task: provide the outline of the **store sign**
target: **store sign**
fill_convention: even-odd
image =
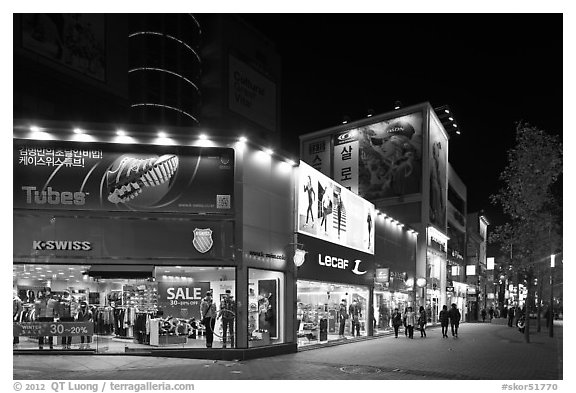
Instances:
[[[189,319],[193,317],[200,320],[200,308],[201,302],[206,293],[210,290],[210,282],[187,282],[183,283],[175,280],[171,281],[158,281],[158,308],[163,311],[163,317],[171,317]]]
[[[374,270],[376,271],[375,278],[375,282],[380,283],[387,283],[389,282],[390,274],[390,269],[388,268],[378,268]]]
[[[42,250],[54,250],[83,251],[88,251],[92,250],[92,246],[89,241],[51,240],[34,240],[33,242],[32,249],[36,251]]]
[[[193,241],[194,248],[201,253],[206,253],[212,248],[213,244],[212,234],[212,230],[208,228],[202,229],[195,228],[193,232],[194,236]]]
[[[345,283],[362,284],[366,284],[373,280],[375,272],[373,256],[367,254],[358,252],[354,250],[339,246],[310,237],[299,234],[298,242],[302,244],[302,248],[306,251],[304,263],[298,269],[298,278]]]
[[[139,145],[133,149],[121,144],[83,143],[64,141],[15,140],[13,142],[13,208],[52,210],[80,210],[208,213],[233,214],[234,164],[234,150],[227,148],[205,148],[182,146],[171,146]]]
[[[353,131],[346,131],[335,135],[334,144],[334,174],[333,178],[347,189],[357,194],[358,192],[358,179],[359,175],[358,171],[359,151],[359,143],[357,137],[357,132]]]
[[[252,257],[264,258],[276,260],[284,260],[287,258],[283,255],[279,254],[268,253],[264,253],[263,251],[249,251],[249,255]]]
[[[94,322],[21,322],[19,323],[13,323],[13,336],[28,336],[32,337],[45,336],[90,336],[94,334]]]
[[[300,233],[370,254],[374,255],[374,229],[375,209],[373,204],[365,200],[316,170],[309,165],[301,161],[299,166],[297,186],[297,231]]]

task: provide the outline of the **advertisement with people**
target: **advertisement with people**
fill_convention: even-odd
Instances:
[[[374,254],[374,236],[373,221],[375,217],[375,210],[374,205],[358,196],[305,163],[300,161],[298,184],[298,206],[297,231],[304,234],[371,254]]]
[[[359,141],[360,153],[358,168],[358,194],[369,200],[375,200],[421,192],[422,175],[423,117],[421,111],[404,116],[379,122],[361,127],[355,130]]]
[[[430,187],[430,200],[429,217],[430,223],[434,225],[442,231],[446,232],[446,224],[447,210],[445,201],[447,200],[447,172],[448,150],[448,141],[441,127],[434,118],[431,118],[429,136],[430,134],[429,153],[430,161],[429,165],[430,171],[429,175]]]
[[[172,212],[233,214],[234,161],[234,149],[144,145],[134,146],[115,144],[44,141],[15,139],[13,158],[13,194],[14,208],[37,209]]]

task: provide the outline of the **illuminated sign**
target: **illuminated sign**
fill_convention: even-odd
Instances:
[[[376,269],[375,282],[386,283],[390,282],[389,281],[390,275],[390,269],[388,268],[378,268]]]
[[[297,232],[336,244],[371,254],[374,254],[374,231],[375,209],[373,204],[363,199],[328,177],[322,174],[307,164],[301,161],[299,166],[297,186],[297,212]]]
[[[476,275],[476,266],[474,265],[467,265],[466,268],[466,275],[468,276],[472,276]]]
[[[32,249],[38,251],[52,250],[77,251],[88,251],[92,250],[92,244],[88,241],[77,241],[55,240],[34,240],[33,243]]]
[[[494,270],[495,262],[495,258],[493,257],[488,257],[487,260],[487,270]]]

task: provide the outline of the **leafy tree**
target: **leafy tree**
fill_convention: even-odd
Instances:
[[[517,275],[517,281],[524,284],[528,291],[526,313],[534,306],[534,279],[538,277],[541,285],[543,271],[548,266],[550,254],[561,248],[561,238],[562,226],[561,209],[558,205],[558,185],[562,172],[562,144],[558,136],[551,135],[529,124],[521,122],[516,126],[516,145],[508,151],[508,164],[499,177],[505,185],[495,194],[491,196],[492,203],[501,206],[509,221],[504,224],[496,227],[490,237],[490,242],[498,243],[506,261]],[[526,314],[525,340],[530,343],[530,318]]]

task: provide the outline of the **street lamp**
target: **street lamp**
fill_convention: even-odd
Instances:
[[[555,266],[555,254],[551,254],[550,258],[550,308],[549,315],[550,313],[549,337],[553,337],[553,325],[554,321],[553,292],[553,270]]]

